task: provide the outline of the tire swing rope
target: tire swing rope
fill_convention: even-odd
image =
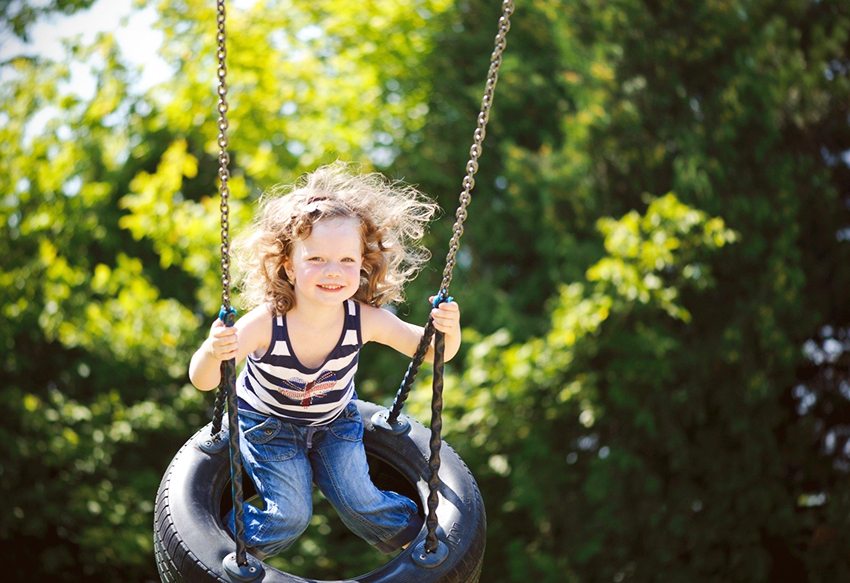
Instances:
[[[410,429],[409,421],[400,418],[401,409],[408,397],[416,376],[433,338],[434,351],[430,438],[428,513],[426,519],[427,534],[423,543],[417,546],[412,556],[415,562],[425,567],[434,567],[442,563],[448,554],[448,547],[437,538],[438,519],[436,515],[441,481],[439,477],[443,402],[444,334],[435,329],[433,320],[429,317],[416,351],[405,373],[390,410],[377,411],[371,418],[375,427],[397,434],[407,433]],[[259,562],[248,558],[244,535],[244,506],[242,482],[242,464],[239,441],[235,358],[221,362],[221,380],[215,400],[210,438],[206,445],[212,449],[223,446],[222,428],[225,404],[228,412],[228,439],[236,550],[224,558],[223,567],[234,578],[247,581],[262,577],[263,568]],[[439,292],[433,301],[433,307],[452,299],[448,293],[470,203],[490,113],[514,7],[514,0],[503,0],[501,14],[476,127],[460,195]],[[234,325],[236,312],[231,304],[230,291],[229,187],[228,112],[226,74],[226,17],[225,0],[217,0],[217,42],[219,181],[221,224],[221,265],[222,305],[218,317],[228,326]]]

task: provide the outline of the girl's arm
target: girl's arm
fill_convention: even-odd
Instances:
[[[264,350],[270,341],[271,333],[271,314],[267,306],[259,306],[239,319],[233,327],[227,327],[219,318],[213,322],[208,336],[191,358],[189,369],[189,376],[192,383],[196,388],[205,391],[217,388],[221,382],[220,365],[223,360],[236,359],[237,364],[252,353]]]
[[[374,341],[391,347],[409,357],[413,356],[423,333],[423,327],[405,322],[388,310],[362,305],[361,310],[363,342]],[[455,302],[446,302],[440,304],[438,308],[432,309],[431,314],[434,321],[435,328],[445,334],[445,349],[444,360],[448,361],[456,355],[461,343],[460,312],[459,305]],[[426,362],[433,362],[433,339],[425,357]]]

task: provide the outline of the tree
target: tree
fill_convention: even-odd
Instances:
[[[0,5],[0,22],[3,28],[8,28],[15,35],[23,40],[29,40],[29,28],[41,18],[52,15],[56,13],[71,14],[90,7],[95,0],[54,0],[34,6],[30,3],[20,2],[14,3],[10,0],[5,0]]]
[[[454,284],[464,309],[465,351],[447,379],[445,435],[478,477],[488,509],[489,537],[483,581],[604,581],[835,581],[847,579],[848,455],[848,204],[848,9],[838,1],[596,2],[543,0],[518,4]],[[172,452],[209,416],[210,403],[185,382],[185,364],[219,304],[217,162],[213,7],[196,0],[175,0],[158,4],[165,59],[176,68],[173,81],[139,95],[112,35],[101,35],[91,47],[70,44],[65,63],[19,57],[3,65],[0,171],[4,389],[2,488],[11,509],[0,521],[12,578],[129,581],[155,578],[150,528],[153,493]],[[228,53],[233,229],[237,233],[261,190],[340,156],[417,184],[447,209],[429,241],[437,264],[409,289],[410,304],[398,308],[415,320],[427,312],[422,298],[434,292],[482,90],[499,6],[481,0],[346,3],[326,1],[229,10]],[[366,568],[371,558],[322,512],[282,564],[315,577],[335,577]],[[372,400],[386,399],[404,368],[400,358],[370,353],[357,390]],[[90,99],[67,93],[70,66],[81,62],[96,71],[96,94]],[[423,419],[428,393],[421,385],[411,398],[408,411]]]
[[[509,63],[497,98],[492,183],[471,208],[469,266],[457,277],[466,293],[479,300],[472,328],[495,333],[480,339],[445,401],[455,400],[446,434],[477,471],[491,512],[489,548],[510,551],[489,554],[483,578],[596,581],[625,580],[824,581],[847,577],[846,545],[837,535],[847,524],[846,472],[848,307],[838,290],[846,288],[847,163],[840,158],[847,149],[847,9],[837,2],[682,3],[625,1],[613,3],[533,3],[515,21],[521,33],[510,38]],[[679,249],[657,274],[647,252],[673,236],[648,202],[671,190],[686,214],[706,212],[735,233],[735,244],[710,254],[714,241],[701,243],[698,262],[679,264]],[[450,15],[461,42],[484,44],[477,27],[480,4],[467,3]],[[425,128],[451,126],[454,109],[471,109],[468,93],[454,89],[463,99],[442,107]],[[429,68],[443,80],[451,72],[466,72],[466,49]],[[539,307],[556,293],[561,281],[574,282],[540,317]],[[625,259],[642,266],[624,271]],[[486,225],[477,237],[472,224]],[[524,22],[535,35],[522,35]]]
[[[218,268],[217,129],[212,84],[215,77],[215,8],[196,0],[160,5],[164,57],[177,68],[174,80],[140,95],[132,84],[138,73],[124,64],[113,34],[101,34],[90,47],[71,41],[64,63],[23,56],[4,63],[2,127],[2,226],[5,389],[1,398],[11,422],[4,424],[3,490],[11,509],[0,522],[4,540],[16,541],[3,547],[16,579],[143,581],[155,577],[151,529],[154,492],[171,453],[208,418],[211,404],[186,383],[187,360],[218,308]],[[396,94],[392,84],[429,42],[420,30],[425,17],[444,8],[440,2],[421,2],[412,11],[380,2],[358,11],[337,2],[319,2],[271,14],[259,7],[229,13],[229,94],[233,161],[231,186],[233,232],[246,224],[258,191],[336,157],[361,160],[368,169],[371,157],[385,156],[383,145],[422,121],[406,114],[420,97]],[[67,91],[71,65],[86,64],[95,74],[96,93],[90,100]],[[308,553],[306,567],[335,568]],[[378,45],[387,48],[382,62],[373,58]]]

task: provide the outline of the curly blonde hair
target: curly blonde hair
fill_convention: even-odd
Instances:
[[[404,299],[403,288],[430,258],[430,253],[420,243],[428,224],[440,208],[411,186],[392,181],[378,173],[357,173],[352,165],[336,161],[301,177],[295,185],[275,187],[261,197],[252,230],[234,243],[243,302],[250,308],[269,302],[275,314],[286,314],[295,304],[294,286],[287,276],[284,266],[292,252],[294,242],[309,237],[314,224],[322,219],[343,217],[359,219],[361,227],[363,258],[359,288],[353,299],[376,307]]]

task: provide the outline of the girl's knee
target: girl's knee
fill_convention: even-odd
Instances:
[[[268,506],[267,511],[271,518],[276,530],[288,533],[295,533],[296,537],[305,531],[308,526],[312,515],[312,505],[307,505],[295,504],[284,506],[278,506],[273,502],[268,502]]]
[[[250,535],[246,539],[246,544],[266,556],[274,555],[286,549],[305,531],[310,522],[312,511],[310,506],[293,505],[286,507],[281,507],[268,500],[266,508],[257,519],[254,525],[246,525],[246,534]]]
[[[299,535],[306,530],[310,522],[312,515],[311,510],[304,510],[301,512],[296,513],[290,518],[291,522],[290,526],[293,531],[297,531]]]

